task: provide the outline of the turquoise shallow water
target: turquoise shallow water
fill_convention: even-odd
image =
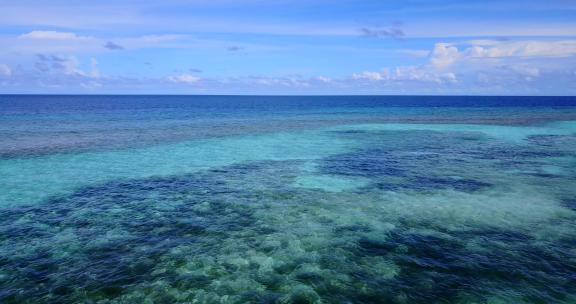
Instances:
[[[576,303],[576,110],[573,98],[532,100],[481,97],[448,102],[435,98],[324,98],[173,97],[0,97],[0,220],[0,301],[4,303],[523,303]]]

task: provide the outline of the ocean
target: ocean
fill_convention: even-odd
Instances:
[[[551,303],[576,303],[576,97],[336,96],[150,96],[0,95],[0,303]]]

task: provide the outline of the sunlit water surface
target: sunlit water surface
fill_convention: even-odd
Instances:
[[[576,303],[576,102],[575,98],[338,97],[0,96],[0,303],[550,303]]]

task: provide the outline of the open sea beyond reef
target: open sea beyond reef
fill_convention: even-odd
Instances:
[[[576,97],[384,97],[116,96],[4,96],[0,96],[0,303],[576,303]]]

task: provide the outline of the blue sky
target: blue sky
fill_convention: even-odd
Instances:
[[[511,95],[576,95],[576,0],[531,1],[384,0],[210,0],[175,0],[153,1],[148,0],[52,1],[2,0],[0,8],[0,93],[23,93],[226,94],[430,94]]]

